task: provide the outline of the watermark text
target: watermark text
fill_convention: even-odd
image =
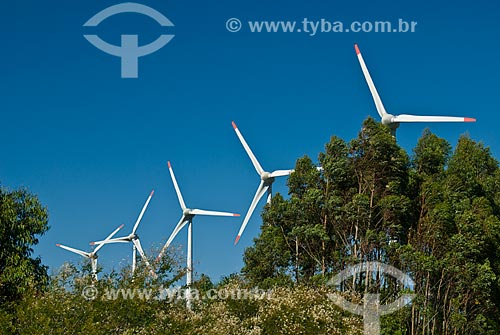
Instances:
[[[321,33],[412,33],[416,32],[418,23],[417,21],[407,20],[400,18],[393,21],[388,20],[378,21],[356,21],[348,22],[329,20],[324,18],[313,20],[308,18],[298,21],[269,21],[265,20],[261,21],[257,21],[253,20],[245,21],[233,17],[226,21],[226,29],[230,32],[234,32],[245,31],[253,33],[301,33],[310,36],[315,36]]]

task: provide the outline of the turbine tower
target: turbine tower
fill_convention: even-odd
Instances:
[[[386,125],[391,129],[391,133],[395,136],[396,130],[399,126],[400,123],[425,122],[475,122],[477,119],[466,117],[440,116],[430,116],[408,115],[404,114],[398,115],[394,115],[387,113],[376,88],[357,44],[354,45],[361,68],[370,90],[373,99],[378,113],[381,118],[381,122]]]
[[[131,233],[127,236],[98,241],[89,243],[92,245],[99,245],[115,243],[132,243],[133,247],[132,260],[132,273],[134,273],[136,268],[136,255],[138,251],[142,259],[150,270],[153,277],[157,277],[153,270],[144,252],[140,242],[139,237],[136,232],[144,214],[154,193],[154,190],[152,190],[143,207],[134,225]]]
[[[236,245],[245,229],[247,224],[255,209],[255,208],[259,201],[264,195],[267,191],[267,203],[271,203],[272,191],[272,185],[276,177],[287,176],[291,174],[294,170],[293,169],[287,170],[276,170],[272,172],[268,172],[263,169],[247,143],[233,120],[232,125],[240,141],[251,160],[253,164],[255,169],[259,175],[261,180],[253,199],[247,212],[244,219],[234,243]]]
[[[86,252],[73,248],[60,244],[56,244],[56,246],[77,254],[81,256],[90,260],[91,261],[92,273],[92,278],[97,281],[97,260],[98,256],[97,253],[104,245],[104,243],[99,245],[91,252]],[[104,241],[107,241],[113,237],[124,225],[122,224],[109,235],[108,235]]]
[[[174,174],[170,161],[169,160],[168,166],[174,187],[183,213],[181,218],[168,239],[157,258],[158,262],[173,240],[186,224],[188,224],[188,248],[187,253],[186,276],[186,283],[187,287],[186,298],[187,308],[191,310],[191,304],[192,300],[191,295],[192,273],[192,225],[193,219],[196,215],[219,216],[223,216],[236,217],[241,215],[227,212],[212,211],[197,209],[191,209],[186,206]]]

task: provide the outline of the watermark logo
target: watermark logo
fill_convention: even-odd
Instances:
[[[82,297],[86,299],[87,300],[92,300],[96,299],[98,295],[98,291],[96,287],[92,285],[91,285],[83,288],[82,293]]]
[[[380,317],[386,315],[393,313],[401,309],[413,300],[415,294],[404,294],[390,304],[380,306],[380,294],[364,294],[364,305],[359,305],[353,304],[337,294],[328,294],[328,297],[337,305],[343,309],[352,313],[363,316],[364,326],[364,335],[380,335]],[[351,277],[365,272],[367,277],[369,273],[377,272],[381,274],[387,274],[395,278],[406,287],[414,287],[414,282],[409,276],[393,266],[376,262],[364,262],[348,268],[342,271],[328,282],[328,285],[335,286],[339,286],[342,282]]]
[[[83,35],[92,45],[104,52],[121,58],[121,78],[138,78],[138,59],[155,52],[164,47],[175,35],[162,34],[156,40],[149,44],[141,46],[138,45],[138,35],[121,35],[121,46],[112,45],[106,42],[96,35]],[[136,13],[145,15],[156,21],[160,26],[167,27],[173,27],[174,25],[168,18],[153,8],[137,3],[122,3],[107,8],[96,14],[83,25],[85,27],[96,27],[103,21],[108,18],[117,14],[126,13]]]

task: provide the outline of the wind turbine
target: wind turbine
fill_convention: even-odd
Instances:
[[[363,73],[368,85],[378,113],[381,118],[381,122],[389,127],[394,137],[396,130],[399,126],[400,123],[425,122],[475,122],[477,119],[466,117],[440,116],[428,116],[408,115],[404,114],[398,115],[394,115],[387,113],[371,77],[357,44],[355,44],[354,47]]]
[[[267,191],[267,203],[271,203],[272,191],[272,185],[276,177],[287,176],[291,174],[294,170],[293,169],[287,170],[276,170],[272,172],[268,172],[263,169],[240,132],[234,121],[233,120],[232,125],[238,137],[254,166],[261,179],[260,183],[244,219],[237,236],[234,242],[235,246],[237,244],[248,222],[254,211],[256,206],[259,201],[264,195]]]
[[[69,251],[80,255],[83,257],[90,259],[92,268],[92,276],[94,280],[97,280],[97,260],[98,256],[97,253],[104,245],[104,243],[99,245],[91,252],[86,252],[60,244],[56,244],[56,246],[60,247]],[[124,225],[122,224],[109,235],[108,235],[104,241],[107,241],[113,237],[119,230],[123,228]]]
[[[156,275],[152,269],[150,264],[147,259],[140,242],[139,237],[136,233],[140,222],[145,212],[154,193],[154,190],[152,190],[143,207],[136,221],[131,233],[127,236],[98,241],[89,243],[92,245],[100,245],[114,243],[128,243],[132,242],[133,246],[132,263],[132,273],[134,273],[136,268],[136,255],[138,251],[142,259],[150,270],[154,278]]]
[[[196,215],[219,216],[225,216],[236,217],[241,215],[239,214],[224,212],[203,210],[199,209],[191,209],[186,206],[174,174],[170,161],[169,160],[168,165],[169,170],[178,199],[183,212],[182,216],[157,258],[157,261],[159,261],[168,247],[176,236],[185,225],[188,224],[188,242],[186,274],[187,295],[186,293],[187,301],[187,306],[189,310],[191,307],[191,293],[190,289],[192,282],[192,225],[193,219]]]

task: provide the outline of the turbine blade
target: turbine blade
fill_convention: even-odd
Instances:
[[[294,170],[292,169],[290,170],[277,170],[271,173],[271,177],[276,177],[287,176],[294,172]]]
[[[150,265],[146,256],[143,250],[139,240],[137,239],[135,239],[132,241],[144,262],[145,262],[147,266],[151,266]]]
[[[57,246],[64,249],[82,256],[86,258],[90,258],[90,253],[86,252],[73,248],[64,245],[58,244],[55,245]]]
[[[403,115],[398,115],[393,117],[393,122],[405,123],[414,122],[476,122],[476,119],[472,118],[462,117],[440,116],[423,116],[411,115],[407,115],[401,114]]]
[[[258,174],[261,175],[265,172],[264,171],[257,159],[251,150],[249,146],[243,137],[241,133],[237,127],[234,121],[233,120],[232,125],[238,137],[244,148],[251,160]]]
[[[107,244],[118,243],[127,243],[129,242],[128,237],[120,237],[118,238],[114,238],[106,240],[103,240],[91,242],[88,244],[93,245]]]
[[[174,230],[170,236],[166,243],[160,252],[160,253],[157,258],[157,262],[163,255],[163,254],[169,246],[173,240],[179,232],[186,224],[188,222],[187,218],[183,215],[182,217],[174,229]]]
[[[218,216],[225,216],[238,217],[241,215],[239,214],[226,212],[212,211],[196,209],[192,209],[190,213],[196,215]]]
[[[181,193],[175,177],[170,161],[168,161],[168,167],[170,172],[171,178],[173,182],[175,190],[177,194],[180,205],[183,210],[186,209],[186,205],[185,204]]]
[[[234,243],[236,245],[238,242],[242,234],[245,229],[247,224],[255,209],[255,208],[259,201],[263,196],[266,192],[268,190],[269,186],[264,185],[263,181],[262,180],[256,192],[248,210],[241,226],[237,236]]]
[[[124,224],[122,224],[117,228],[110,234],[106,237],[104,241],[107,241],[111,239],[119,230],[123,228]],[[105,243],[102,243],[97,246],[93,252],[94,254],[103,247]]]
[[[365,63],[358,46],[359,45],[355,44],[355,48],[358,59],[360,64],[366,81],[368,85],[373,99],[378,113],[380,117],[383,117],[387,113],[379,95]]]
[[[132,234],[136,234],[135,233],[142,218],[145,212],[154,193],[154,190],[152,190],[144,205],[136,222],[133,228],[132,233]]]

